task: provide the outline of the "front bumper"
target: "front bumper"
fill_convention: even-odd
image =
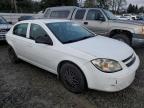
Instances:
[[[132,46],[136,47],[135,46],[137,47],[144,46],[144,35],[138,34],[133,34],[132,42]]]
[[[101,91],[114,92],[122,90],[129,86],[133,81],[134,80],[136,71],[139,66],[139,62],[140,62],[138,57],[136,54],[136,60],[134,64],[132,66],[128,67],[125,66],[121,71],[113,73],[106,73],[102,72],[95,67],[95,66],[90,63],[86,64],[85,67],[88,68],[84,70],[88,72],[85,72],[88,85],[88,88],[93,89],[99,90]]]

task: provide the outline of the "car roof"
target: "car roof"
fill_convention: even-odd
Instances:
[[[75,8],[80,9],[104,9],[102,8],[97,7],[89,8],[85,7],[87,8],[83,7],[71,6],[59,6],[57,7],[48,7],[47,9],[57,10],[62,9],[64,10],[69,9],[77,9]]]
[[[45,23],[49,23],[62,22],[70,22],[70,20],[56,19],[36,19],[32,20],[26,20],[18,22],[20,23],[39,23],[37,22]]]

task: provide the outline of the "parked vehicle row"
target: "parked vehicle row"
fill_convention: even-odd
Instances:
[[[127,16],[115,16],[120,20],[133,20],[131,17]]]
[[[131,46],[143,46],[144,44],[144,22],[134,21],[121,21],[117,18],[110,12],[106,10],[98,8],[82,8],[70,6],[63,6],[61,7],[57,7],[47,8],[44,14],[43,18],[54,19],[65,19],[72,20],[86,26],[87,28],[91,30],[97,34],[105,36],[119,40],[124,42]],[[19,18],[19,21],[23,20],[34,19],[30,16],[23,16]],[[142,17],[137,18],[142,20],[143,17]],[[127,14],[122,17],[126,17],[128,16]],[[126,19],[128,18],[123,18]],[[134,15],[133,17],[135,17]]]
[[[75,93],[79,93],[84,91],[88,88],[102,91],[113,92],[122,90],[129,86],[134,80],[136,71],[139,66],[139,58],[132,48],[129,46],[140,46],[144,45],[144,22],[132,21],[125,21],[119,20],[110,12],[104,9],[96,8],[82,8],[67,6],[69,7],[57,7],[47,8],[44,14],[43,19],[27,20],[32,17],[27,16],[21,17],[19,22],[12,27],[11,28],[6,35],[6,40],[9,46],[8,51],[9,57],[12,63],[19,63],[20,59],[46,70],[57,75],[65,87],[70,91]]]
[[[53,19],[65,19],[72,20],[81,24],[88,28],[97,34],[105,36],[119,40],[124,42],[132,46],[143,46],[144,44],[144,22],[132,21],[128,21],[117,20],[117,18],[111,12],[104,9],[98,8],[82,8],[66,6],[62,7],[55,7],[47,8],[44,14],[44,18]]]
[[[144,21],[143,16],[144,15],[136,15],[128,14],[125,14],[121,15],[116,15],[116,17],[120,20],[131,20]]]
[[[112,39],[94,34],[94,33],[83,26],[73,22],[66,20],[53,20],[47,19],[49,20],[32,20],[22,21],[13,26],[6,36],[6,39],[9,45],[9,49],[8,49],[10,60],[14,63],[18,63],[20,58],[21,59],[39,67],[53,73],[58,75],[60,79],[66,88],[72,92],[77,93],[82,92],[88,88],[93,89],[104,91],[111,92],[119,91],[129,86],[134,80],[136,71],[139,65],[139,58],[132,48],[126,44],[122,42]]]

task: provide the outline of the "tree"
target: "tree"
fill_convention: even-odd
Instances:
[[[135,14],[140,13],[140,9],[142,12],[143,8],[138,8],[138,5],[134,5],[130,4],[129,5],[127,9],[127,13],[137,13]]]
[[[112,1],[110,0],[97,0],[97,3],[100,5],[98,6],[106,9],[108,9],[110,4],[108,4]]]
[[[0,0],[0,12],[18,12],[22,13],[22,12],[26,13],[30,13],[39,11],[39,2],[36,2],[32,0]]]
[[[62,6],[77,6],[78,5],[77,0],[41,0],[41,8],[44,9],[48,7]]]
[[[111,0],[111,6],[112,10],[116,13],[116,12],[120,13],[118,12],[123,9],[125,5],[126,6],[127,5],[127,1],[125,0]]]
[[[127,13],[133,13],[134,11],[133,5],[131,4],[130,3],[127,9]]]
[[[144,13],[144,6],[141,6],[139,9],[139,13]]]
[[[116,12],[118,12],[127,4],[126,0],[86,0],[85,5],[85,7],[95,7],[96,6],[107,9],[111,9]],[[95,1],[97,2],[94,2]]]
[[[84,6],[87,7],[95,7],[96,5],[95,1],[93,0],[86,0]]]
[[[138,9],[139,11],[138,6],[137,4],[135,7],[135,12],[133,13],[138,13]]]
[[[9,12],[11,9],[11,2],[8,0],[0,0],[0,12]]]

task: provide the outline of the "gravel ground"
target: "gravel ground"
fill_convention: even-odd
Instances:
[[[136,77],[132,85],[126,89],[122,91],[115,93],[108,93],[92,90],[88,90],[87,92],[80,94],[74,94],[66,90],[60,82],[55,75],[49,73],[44,70],[38,68],[25,62],[22,62],[18,64],[12,64],[9,59],[8,57],[7,50],[7,46],[5,43],[1,44],[0,45],[0,108],[144,108],[144,65],[143,67],[144,61],[144,48],[139,49],[135,49],[141,60],[141,64],[137,72]]]

